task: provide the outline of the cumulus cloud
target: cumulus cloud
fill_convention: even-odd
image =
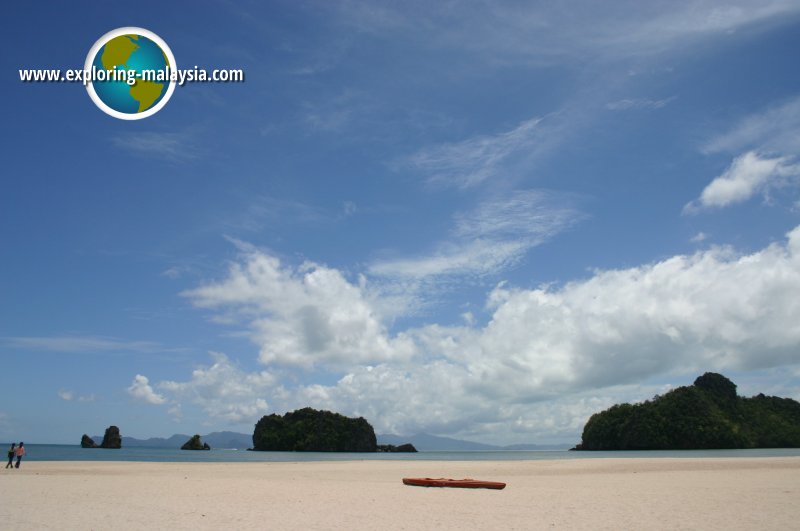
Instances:
[[[166,399],[162,396],[156,393],[150,385],[147,377],[137,374],[134,379],[131,385],[127,388],[127,392],[136,399],[154,405],[158,405],[166,403]]]
[[[159,389],[172,395],[179,401],[186,400],[201,407],[208,417],[234,423],[255,420],[258,416],[264,414],[269,406],[265,398],[275,383],[275,376],[267,371],[248,373],[240,369],[224,354],[212,352],[211,356],[214,362],[211,366],[195,369],[190,380],[185,382],[165,381],[158,384]],[[169,412],[173,417],[180,418],[182,414],[180,406],[176,405]]]
[[[358,285],[351,283],[337,270],[308,261],[297,268],[283,266],[277,258],[254,250],[245,253],[243,264],[233,263],[225,280],[183,293],[200,307],[229,309],[246,320],[254,341],[260,345],[261,362],[312,367],[316,364],[331,365],[378,362],[398,358],[407,358],[411,353],[409,341],[402,335],[389,337],[382,319],[383,313],[392,311],[370,291],[364,276],[360,277]]]
[[[780,157],[770,158],[751,151],[735,159],[728,169],[706,186],[698,200],[692,202],[686,205],[684,212],[690,213],[704,207],[724,207],[745,201],[758,193],[787,184],[787,179],[800,176],[800,165],[793,164],[790,157]]]
[[[786,240],[750,254],[740,254],[730,247],[716,247],[631,268],[595,271],[590,278],[561,285],[522,290],[502,283],[488,294],[486,308],[492,317],[483,327],[468,319],[460,326],[425,325],[392,332],[380,309],[380,296],[371,292],[365,279],[350,283],[338,270],[307,264],[295,270],[281,266],[277,259],[255,250],[229,269],[227,278],[187,293],[198,305],[230,312],[250,329],[269,371],[253,374],[237,368],[224,355],[215,355],[213,366],[197,369],[188,382],[161,382],[159,390],[201,405],[209,416],[236,421],[255,420],[268,406],[276,412],[309,405],[365,416],[381,431],[403,433],[425,430],[435,433],[486,435],[497,432],[576,436],[590,413],[621,399],[638,400],[651,397],[658,389],[633,385],[667,375],[694,375],[710,369],[723,372],[797,366],[800,331],[800,226],[789,233]],[[308,381],[275,377],[274,366],[303,365],[318,363],[324,368]]]

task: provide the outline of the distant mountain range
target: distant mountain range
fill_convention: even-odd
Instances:
[[[415,435],[407,436],[402,436],[386,434],[377,436],[378,444],[390,444],[397,445],[410,442],[419,451],[520,451],[543,450],[555,450],[568,449],[572,445],[566,444],[548,445],[522,444],[503,446],[485,444],[420,433]]]
[[[554,450],[567,449],[571,446],[567,444],[555,445],[543,445],[527,444],[504,446],[491,445],[420,433],[415,435],[407,436],[402,436],[387,434],[377,435],[378,444],[389,444],[396,445],[412,443],[418,451],[505,451]],[[201,436],[202,441],[207,443],[213,448],[228,448],[244,449],[252,447],[252,434],[245,434],[227,431],[223,431]],[[122,447],[179,448],[192,437],[187,434],[175,434],[168,438],[161,438],[139,439],[131,437],[122,437]],[[93,439],[102,440],[101,436]]]
[[[222,432],[215,432],[201,436],[202,441],[209,444],[213,448],[238,449],[245,449],[253,446],[252,439],[252,434],[243,434],[234,432],[224,431]],[[158,438],[140,439],[122,436],[122,448],[129,447],[170,448],[179,448],[190,439],[193,435],[183,434],[175,434],[168,438]],[[102,436],[92,438],[97,441],[102,440]]]

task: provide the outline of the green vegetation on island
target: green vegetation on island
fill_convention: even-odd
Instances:
[[[259,451],[298,451],[321,452],[377,452],[377,443],[373,427],[363,418],[349,418],[339,414],[327,411],[320,411],[310,408],[304,408],[281,416],[274,414],[262,417],[255,426],[253,437],[253,449]]]
[[[760,395],[750,398],[738,397],[735,384],[720,374],[708,372],[697,378],[693,385],[676,388],[663,395],[638,404],[618,404],[591,417],[584,427],[581,442],[575,450],[664,450],[774,448],[800,447],[800,403],[791,399]]]

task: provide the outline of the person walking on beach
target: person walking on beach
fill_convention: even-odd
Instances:
[[[16,450],[16,463],[15,468],[19,468],[22,457],[25,455],[24,442],[20,442],[18,447]]]
[[[8,455],[8,463],[5,468],[12,468],[13,466],[13,460],[16,454],[16,443],[12,443],[7,455]]]

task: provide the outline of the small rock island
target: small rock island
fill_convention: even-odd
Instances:
[[[113,425],[106,429],[101,445],[99,445],[89,436],[86,434],[83,435],[80,443],[82,448],[93,448],[116,449],[120,449],[122,446],[122,438],[118,427]]]
[[[211,450],[211,448],[208,444],[201,441],[200,435],[196,434],[185,443],[181,446],[181,450]]]
[[[253,437],[253,450],[262,451],[340,452],[377,452],[377,442],[373,427],[362,417],[350,418],[328,411],[319,411],[307,407],[281,416],[274,414],[262,417],[255,426]]]
[[[378,452],[391,453],[417,453],[417,449],[411,443],[408,443],[397,446],[389,444],[383,445],[378,445],[377,450]]]

